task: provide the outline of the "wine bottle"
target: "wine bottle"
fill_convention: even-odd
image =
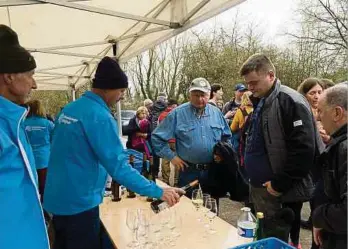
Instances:
[[[151,202],[151,209],[156,213],[157,213],[164,209],[168,207],[168,205],[165,201],[158,199]],[[200,182],[197,180],[194,181],[181,188],[182,190],[186,191],[190,189],[191,188],[195,187]]]
[[[128,193],[127,198],[135,198],[136,196],[136,194],[132,191],[129,189],[127,189]],[[129,164],[132,165],[130,166],[134,168],[134,159],[135,159],[134,155],[131,154],[129,157]]]
[[[141,173],[144,177],[148,179],[149,178],[148,163],[149,163],[148,160],[146,153],[143,153],[143,163]]]
[[[255,236],[254,241],[257,241],[263,239],[265,237],[264,234],[264,214],[262,212],[258,212],[256,216],[257,216],[257,224]]]
[[[113,180],[112,180],[111,184],[112,200],[113,202],[117,202],[121,200],[120,188],[120,184],[117,182]]]
[[[153,160],[153,156],[152,155],[149,159],[150,166],[149,167],[149,178],[147,179],[154,181],[156,181],[154,170],[154,165],[152,164],[154,164]]]

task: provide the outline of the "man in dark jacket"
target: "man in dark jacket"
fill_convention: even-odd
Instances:
[[[343,249],[347,248],[347,122],[347,104],[348,86],[340,84],[324,91],[319,101],[318,111],[320,119],[326,132],[332,137],[325,150],[321,155],[319,159],[319,167],[322,171],[322,176],[324,180],[324,185],[325,193],[329,199],[328,203],[321,205],[315,209],[312,216],[313,228],[313,234],[315,243],[325,249]]]
[[[150,113],[149,122],[150,120],[150,128],[151,132],[155,130],[158,125],[158,120],[160,115],[167,107],[167,96],[164,92],[160,92],[157,97],[157,99],[149,111]],[[155,154],[153,156],[153,170],[152,175],[156,177],[158,176],[160,164],[160,157]]]
[[[290,88],[281,84],[275,75],[275,68],[269,58],[262,54],[255,54],[248,59],[241,68],[241,74],[244,78],[249,90],[253,93],[252,97],[254,106],[254,111],[250,121],[250,126],[247,132],[245,151],[245,167],[250,180],[251,187],[250,191],[251,199],[255,206],[256,212],[263,212],[266,219],[272,219],[278,211],[285,206],[294,209],[295,219],[300,227],[300,212],[303,202],[309,200],[313,190],[313,185],[309,173],[315,162],[316,147],[319,136],[315,128],[315,122],[309,105],[302,95]],[[274,227],[264,227],[270,230]],[[295,205],[290,206],[291,202]]]
[[[233,120],[235,114],[237,110],[241,103],[241,99],[244,93],[248,90],[243,83],[239,83],[235,85],[235,87],[234,98],[230,101],[225,104],[222,110],[222,111],[224,115],[225,119],[227,119],[228,123]]]
[[[161,92],[158,95],[157,99],[149,110],[150,114],[149,120],[151,125],[151,131],[152,131],[157,127],[158,123],[158,119],[160,115],[167,107],[167,97],[165,93]]]

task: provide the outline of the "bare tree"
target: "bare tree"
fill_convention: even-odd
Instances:
[[[143,99],[147,98],[156,99],[159,92],[164,92],[171,98],[179,99],[181,86],[180,85],[183,80],[182,68],[183,62],[183,55],[187,41],[183,35],[172,39],[165,43],[142,54],[137,56],[135,59],[127,63],[128,73],[132,79],[134,91],[134,96]]]
[[[294,37],[305,41],[309,43],[320,44],[326,46],[321,46],[321,52],[327,54],[325,55],[335,57],[339,55],[346,55],[348,47],[348,0],[308,0],[301,4],[300,13],[302,17],[302,29],[306,30],[300,34],[290,34]]]

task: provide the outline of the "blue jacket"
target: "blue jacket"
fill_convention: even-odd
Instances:
[[[86,92],[81,98],[67,105],[56,119],[54,132],[52,137],[51,152],[46,181],[44,196],[44,206],[47,211],[57,215],[73,215],[90,209],[100,204],[103,200],[104,188],[106,181],[107,173],[115,180],[133,191],[143,195],[159,198],[163,195],[162,189],[142,176],[134,169],[130,167],[127,156],[118,135],[117,123],[111,114],[111,111],[101,97],[91,92]]]
[[[26,131],[34,154],[35,160],[36,169],[42,169],[47,167],[49,159],[50,151],[50,146],[51,134],[55,125],[50,121],[45,118],[37,116],[32,116],[27,118],[24,122],[25,129]]]
[[[37,187],[37,178],[33,155],[29,144],[27,140],[23,124],[23,120],[27,113],[26,109],[15,104],[0,96],[0,249],[45,249],[49,248],[48,239],[42,209],[39,198]]]
[[[177,154],[180,158],[187,162],[194,163],[211,163],[213,160],[213,149],[216,143],[222,141],[231,142],[231,131],[220,110],[215,106],[207,104],[205,108],[204,113],[201,117],[197,117],[195,108],[189,103],[185,103],[171,111],[168,115],[152,133],[152,143],[155,150],[156,154],[169,160],[173,159],[175,155]],[[176,139],[176,154],[171,150],[167,141],[173,138]]]

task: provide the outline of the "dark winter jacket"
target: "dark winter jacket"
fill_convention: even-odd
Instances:
[[[224,115],[229,111],[233,111],[237,109],[239,106],[240,108],[240,104],[238,104],[235,102],[235,98],[233,98],[233,99],[225,104],[222,110],[222,111]],[[232,118],[233,120],[233,117]]]
[[[150,115],[149,119],[150,123],[150,130],[152,131],[157,127],[158,123],[158,119],[161,113],[167,108],[167,104],[159,100],[155,102],[152,107],[150,111],[149,109]]]
[[[325,193],[329,200],[329,202],[316,208],[313,213],[312,218],[314,227],[323,229],[322,233],[323,245],[324,249],[347,249],[347,125],[345,125],[334,133],[330,142],[324,152],[320,156],[319,161],[322,171],[322,176],[324,180],[324,185]]]
[[[275,190],[282,193],[281,201],[286,202],[305,201],[309,200],[314,189],[310,175],[310,171],[314,166],[316,158],[320,151],[319,144],[321,140],[319,134],[316,129],[316,124],[309,105],[305,98],[295,90],[283,85],[277,79],[270,93],[266,98],[262,111],[261,123],[263,130],[264,141],[271,168],[274,174],[271,180],[272,186]]]

